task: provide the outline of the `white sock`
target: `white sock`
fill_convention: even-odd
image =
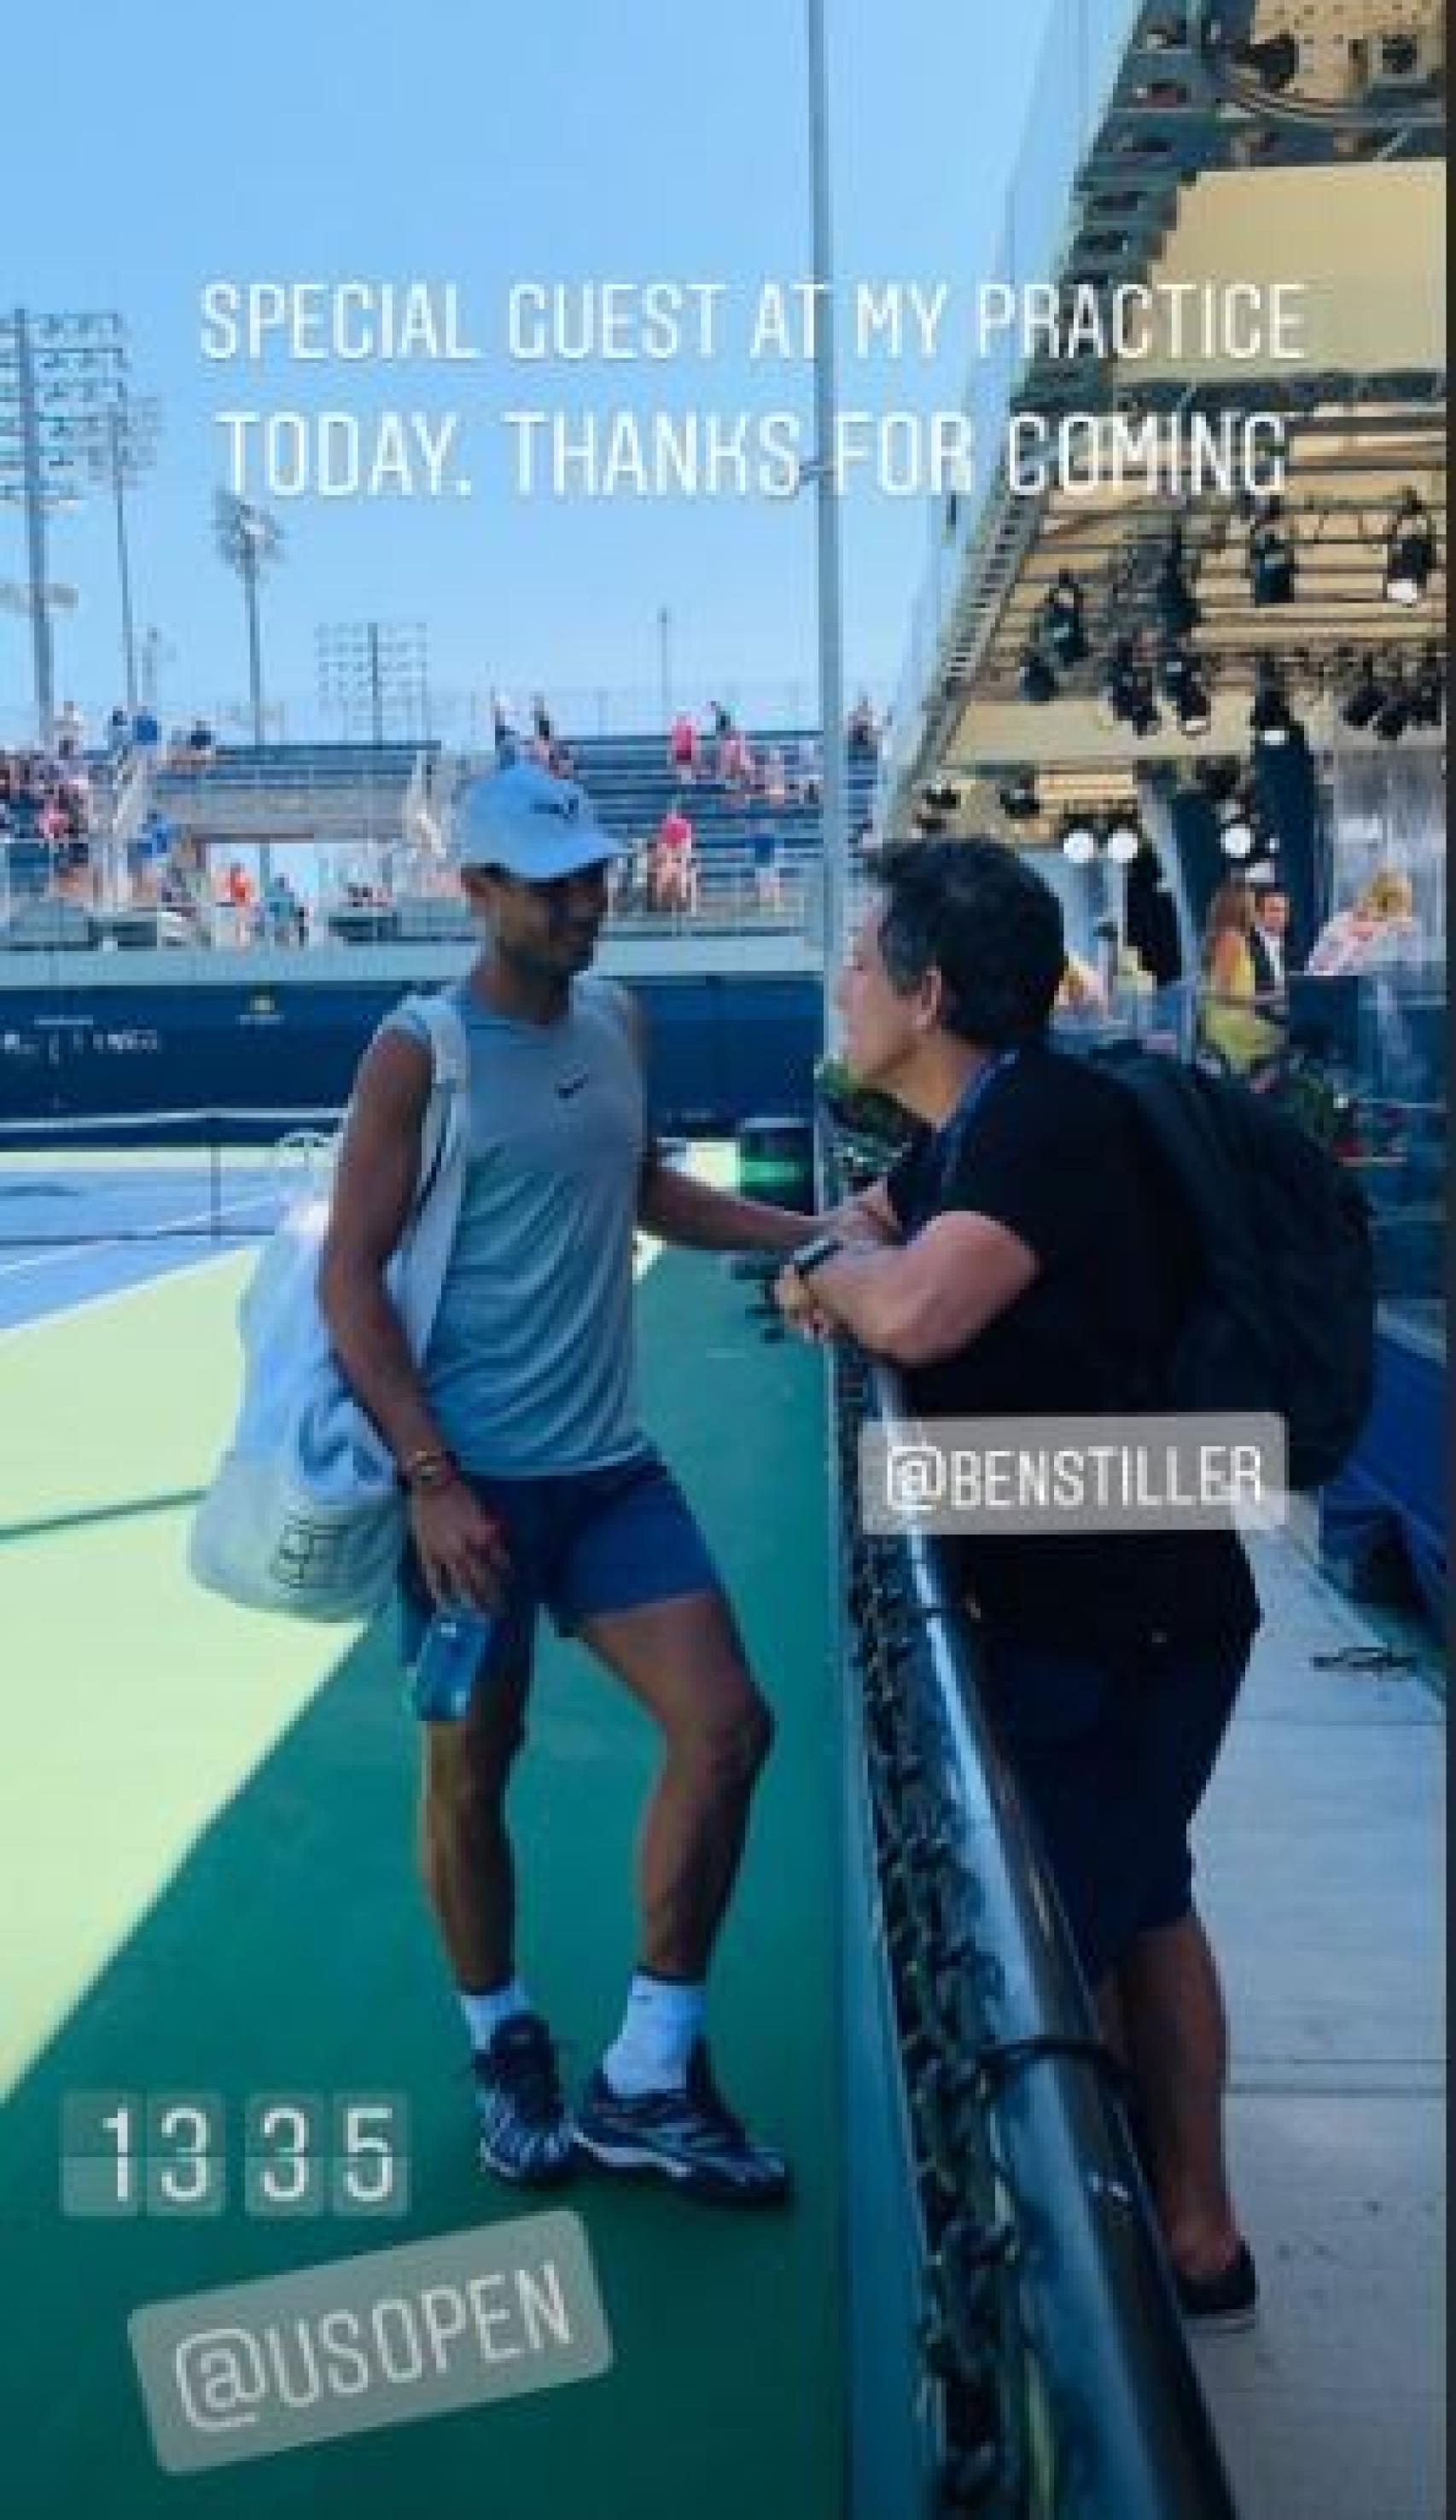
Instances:
[[[606,2079],[614,2092],[627,2099],[656,2090],[683,2088],[692,2048],[701,2033],[706,2003],[706,1987],[667,1981],[639,1971],[632,1980],[621,2033],[602,2060]]]
[[[513,1979],[506,1987],[487,1994],[474,1994],[459,1990],[460,2002],[468,2026],[472,2047],[478,2053],[487,2048],[501,2024],[510,2018],[530,2011],[532,2007],[519,1982]]]

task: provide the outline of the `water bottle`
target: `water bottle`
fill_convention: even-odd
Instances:
[[[437,1609],[429,1624],[409,1682],[408,1698],[413,1713],[424,1722],[459,1722],[467,1713],[475,1686],[499,1627],[498,1617],[469,1604],[451,1604]]]

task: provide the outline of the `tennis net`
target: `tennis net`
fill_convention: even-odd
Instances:
[[[341,1110],[335,1109],[154,1112],[77,1119],[0,1122],[0,1246],[58,1247],[176,1239],[221,1244],[267,1237],[296,1200],[327,1189]]]

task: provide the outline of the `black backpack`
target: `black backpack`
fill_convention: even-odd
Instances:
[[[1286,1420],[1291,1489],[1315,1489],[1333,1476],[1350,1454],[1369,1413],[1373,1394],[1376,1282],[1369,1210],[1360,1187],[1306,1131],[1242,1085],[1127,1045],[1101,1052],[1096,1063],[1131,1096],[1182,1215],[1192,1272],[1189,1301],[1175,1347],[1168,1398],[1174,1411],[1272,1412]]]

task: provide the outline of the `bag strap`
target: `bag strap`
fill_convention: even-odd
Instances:
[[[419,1185],[411,1212],[410,1229],[417,1227],[442,1172],[461,1095],[467,1087],[469,1066],[468,1041],[463,1019],[448,991],[411,996],[401,1009],[421,1024],[428,1036],[432,1061],[432,1082],[422,1129]]]

